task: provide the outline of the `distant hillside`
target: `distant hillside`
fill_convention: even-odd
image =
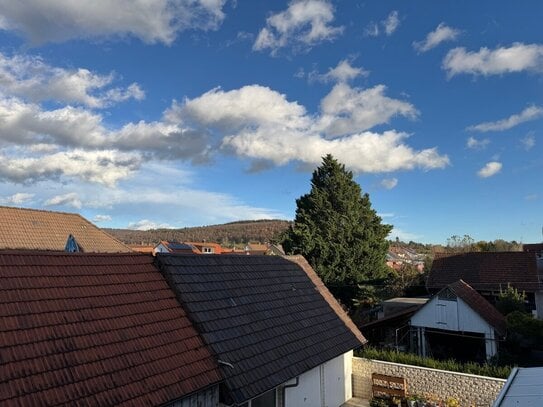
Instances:
[[[249,242],[259,242],[263,243],[273,241],[282,232],[287,229],[291,222],[283,220],[259,220],[257,221],[241,221],[217,225],[184,228],[180,229],[156,229],[145,231],[122,229],[112,229],[104,228],[104,230],[123,242],[127,244],[155,244],[162,240],[191,241],[204,241],[217,242],[229,247],[236,244],[240,245]]]

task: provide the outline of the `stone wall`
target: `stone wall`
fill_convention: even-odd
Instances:
[[[506,380],[488,377],[433,369],[354,357],[353,362],[353,397],[359,397],[371,400],[371,373],[378,373],[393,376],[407,378],[408,393],[421,395],[430,394],[445,400],[449,397],[454,397],[458,399],[462,407],[467,406],[491,406],[498,395]]]

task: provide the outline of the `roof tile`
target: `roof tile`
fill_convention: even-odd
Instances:
[[[221,380],[218,366],[162,276],[155,268],[151,256],[132,254],[80,254],[0,251],[0,341],[0,404],[39,405],[72,404],[87,405],[150,405],[163,404],[182,397]]]
[[[241,403],[277,386],[294,377],[363,344],[365,340],[356,327],[347,323],[347,317],[316,275],[310,275],[308,263],[302,266],[284,258],[276,256],[201,256],[158,254],[157,259],[160,268],[204,338],[220,360],[230,363],[235,367],[220,366],[227,384],[236,402]]]

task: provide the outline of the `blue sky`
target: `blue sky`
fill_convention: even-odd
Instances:
[[[540,24],[542,2],[451,1],[445,2],[402,1],[372,2],[309,0],[282,2],[208,0],[126,1],[102,0],[86,4],[65,0],[0,1],[0,204],[78,212],[103,227],[143,228],[193,226],[248,219],[294,218],[295,199],[309,190],[311,172],[329,152],[349,167],[385,222],[395,225],[392,238],[444,244],[449,236],[469,234],[476,240],[504,239],[531,242],[541,241],[543,192],[541,188],[543,111],[543,31]]]

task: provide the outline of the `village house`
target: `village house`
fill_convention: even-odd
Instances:
[[[162,254],[158,253],[157,264],[204,339],[217,357],[224,380],[221,404],[249,407],[339,406],[352,397],[351,382],[353,350],[367,342],[304,259],[300,257],[287,259],[277,256],[194,256]]]
[[[132,252],[131,248],[100,229],[77,213],[70,213],[0,206],[0,249],[22,249],[29,250],[62,251],[66,250],[90,253],[95,252],[107,253]]]
[[[473,252],[457,254],[436,254],[427,281],[427,288],[429,292],[434,293],[461,279],[468,284],[490,302],[494,303],[501,290],[505,290],[509,285],[526,294],[527,304],[527,309],[533,313],[538,319],[543,319],[543,263],[540,256],[532,251],[525,251],[521,252]]]
[[[137,254],[98,254],[27,251],[0,251],[0,278],[2,286],[0,293],[0,361],[0,404],[37,406],[68,405],[89,405],[102,406],[125,405],[140,406],[144,405],[217,407],[221,374],[216,360],[191,322],[163,277],[153,264],[153,256]]]

